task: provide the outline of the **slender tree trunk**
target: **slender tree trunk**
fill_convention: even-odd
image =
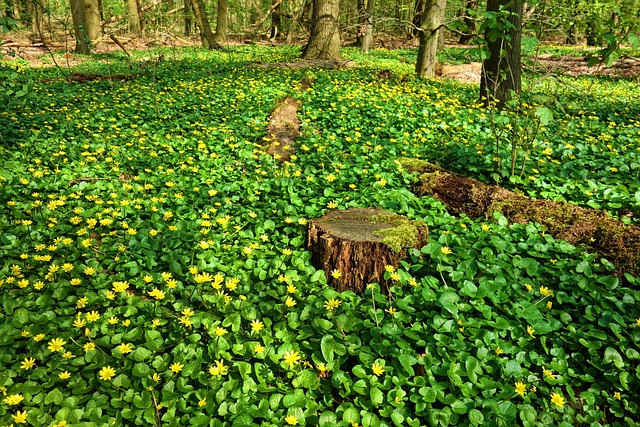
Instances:
[[[313,7],[312,29],[308,43],[303,51],[303,59],[341,59],[340,44],[340,32],[338,19],[339,15],[339,0],[314,0]]]
[[[21,4],[20,0],[13,0],[13,19],[17,21],[20,20],[21,20]]]
[[[192,0],[192,4],[195,18],[198,25],[200,29],[201,37],[204,46],[210,49],[220,49],[223,47],[218,43],[216,42],[215,37],[212,31],[204,5],[203,0]]]
[[[274,39],[281,36],[281,31],[282,33],[281,27],[282,23],[281,10],[281,2],[279,2],[273,10],[271,14],[271,26],[269,32],[269,38]],[[280,0],[275,0],[272,4],[272,9],[274,4]]]
[[[367,0],[367,4],[365,12],[364,30],[364,34],[362,38],[361,52],[366,54],[368,53],[373,40],[373,15],[375,3],[375,0]]]
[[[83,0],[84,6],[84,10],[86,26],[88,34],[92,44],[95,44],[102,36],[101,18],[100,3],[98,0]]]
[[[464,10],[463,21],[466,27],[465,34],[461,35],[459,39],[459,44],[469,44],[475,39],[476,35],[476,26],[475,22],[473,18],[468,11],[473,10],[477,10],[478,4],[478,0],[466,0],[466,4]]]
[[[84,4],[83,0],[70,0],[70,6],[76,39],[76,45],[75,52],[82,54],[90,54],[90,38],[87,29]]]
[[[141,31],[140,21],[140,17],[137,0],[126,0],[126,4],[128,16],[129,24],[129,31],[134,34],[138,35]]]
[[[489,57],[484,60],[481,73],[480,98],[485,106],[494,101],[499,109],[503,108],[505,104],[511,97],[512,93],[519,94],[521,87],[521,45],[523,0],[487,0],[487,12],[498,12],[501,6],[507,7],[511,14],[509,18],[510,28],[500,37],[494,39],[489,33],[491,29],[487,29],[485,36],[488,42]]]
[[[422,14],[426,7],[425,2],[427,0],[415,0],[413,11],[412,22],[413,27],[411,33],[412,38],[418,37],[420,34],[420,30],[422,23]]]
[[[227,39],[228,27],[228,0],[218,0],[217,6],[216,29],[215,38],[216,42],[220,43],[226,43]]]
[[[362,46],[362,40],[364,36],[366,23],[366,5],[365,0],[357,0],[357,16],[356,37],[355,46],[360,47]]]
[[[4,0],[0,0],[0,18],[2,18],[6,16],[7,14],[6,10],[6,6]]]
[[[31,25],[33,35],[38,35],[41,33],[43,26],[43,4],[38,0],[28,0],[28,11],[31,17]]]
[[[193,8],[192,5],[192,0],[184,0],[184,35],[187,36],[191,35],[193,22],[191,17],[192,17],[191,13]]]
[[[420,42],[415,70],[417,77],[424,78],[435,78],[436,57],[438,42],[438,32],[441,31],[440,25],[443,14],[442,10],[446,8],[446,0],[428,0],[424,3],[425,9],[421,11],[421,30],[419,36]]]

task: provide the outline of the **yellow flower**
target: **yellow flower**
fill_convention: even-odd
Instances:
[[[636,320],[636,326],[640,327],[640,318],[639,318],[637,319]]]
[[[89,343],[84,344],[83,348],[85,352],[86,353],[90,351],[95,350],[95,345],[93,342],[89,342]]]
[[[264,352],[265,348],[265,347],[259,344],[256,344],[253,349],[253,351],[257,354],[262,354]]]
[[[532,338],[536,338],[534,336],[535,329],[530,325],[528,325],[527,328],[527,332]]]
[[[297,291],[297,289],[295,285],[291,285],[291,284],[287,286],[287,291],[290,293],[296,293]]]
[[[215,332],[216,335],[220,337],[224,336],[228,331],[225,329],[220,327],[216,327]]]
[[[87,275],[92,275],[96,273],[96,270],[92,267],[87,267],[82,271]]]
[[[298,364],[301,358],[298,352],[291,350],[287,350],[289,351],[286,351],[283,357],[284,362],[289,364],[290,368],[297,364]]]
[[[109,366],[105,366],[99,371],[98,375],[100,379],[107,381],[111,380],[115,375],[116,373],[115,369]]]
[[[159,374],[158,373],[154,373],[152,377],[152,378],[155,382],[159,382],[161,378]]]
[[[546,308],[549,309],[551,309],[553,304],[552,301],[548,301],[546,304]]]
[[[122,354],[127,354],[132,352],[133,351],[133,347],[131,344],[127,343],[121,343],[117,348],[120,352]]]
[[[385,271],[389,273],[393,273],[395,271],[395,267],[391,265],[385,265]]]
[[[92,311],[88,313],[87,312],[86,318],[88,321],[93,322],[97,321],[100,317],[100,314],[96,311]]]
[[[338,308],[342,301],[338,299],[333,298],[331,299],[326,301],[324,305],[325,309],[328,311],[332,311]]]
[[[552,296],[553,296],[553,291],[549,290],[548,288],[544,286],[540,286],[539,289],[540,294],[545,297]]]
[[[263,329],[264,325],[265,324],[261,321],[257,319],[253,319],[251,323],[251,328],[253,332],[258,332]]]
[[[385,310],[387,312],[392,315],[393,315],[398,311],[393,307],[389,307],[389,308]]]
[[[449,247],[445,246],[442,246],[440,250],[443,255],[447,255],[452,253],[451,249]]]
[[[565,404],[565,400],[563,396],[560,394],[555,392],[551,394],[551,402],[555,404],[556,406],[561,407]]]
[[[220,360],[215,362],[215,365],[210,366],[209,371],[209,373],[213,376],[222,375],[226,374],[228,369],[224,364],[224,363],[222,359]]]
[[[373,373],[377,376],[378,376],[382,375],[385,371],[384,367],[380,364],[380,363],[376,362],[372,364],[371,368]]]
[[[295,415],[289,415],[285,417],[285,420],[288,425],[297,425],[299,422]]]
[[[64,346],[67,342],[60,338],[55,338],[48,342],[48,349],[53,352],[64,350]]]
[[[293,251],[293,250],[286,248],[282,250],[282,252],[285,256],[289,256],[292,255]]]
[[[524,383],[520,382],[516,382],[515,385],[515,392],[521,396],[525,396],[524,395],[526,391],[526,387]]]
[[[184,367],[184,365],[178,362],[171,364],[170,366],[170,370],[174,373],[179,373]]]
[[[292,298],[291,297],[287,297],[285,301],[285,305],[288,307],[292,307],[296,305],[296,301]]]
[[[490,231],[490,226],[486,224],[483,224],[481,227],[482,231],[486,232],[489,231]]]
[[[85,320],[80,318],[76,318],[73,324],[74,327],[78,328],[82,328],[87,325]]]
[[[206,397],[202,399],[198,402],[198,407],[202,407],[206,405]]]
[[[17,411],[15,415],[12,414],[12,417],[15,423],[16,422],[18,424],[26,423],[27,419],[27,412],[25,411]]]
[[[554,379],[558,376],[555,374],[550,370],[546,369],[546,367],[543,367],[543,373],[545,377],[545,378]]]
[[[613,397],[618,400],[621,400],[621,396],[620,392],[616,391],[616,393],[615,391]]]
[[[495,348],[495,353],[498,355],[500,355],[504,353],[504,351],[499,347],[501,346],[497,346],[496,350]]]
[[[9,405],[17,405],[25,398],[20,394],[15,394],[13,395],[7,396],[7,397],[2,400]]]
[[[160,290],[156,288],[152,289],[154,290],[148,292],[149,295],[153,297],[157,300],[161,300],[165,298],[165,292]]]
[[[64,371],[58,374],[59,379],[64,380],[69,379],[71,375],[68,371]]]

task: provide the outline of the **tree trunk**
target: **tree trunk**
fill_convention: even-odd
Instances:
[[[366,54],[368,53],[373,40],[373,14],[374,10],[375,0],[367,0],[367,6],[365,11],[364,28],[364,33],[362,39],[361,48],[361,52]]]
[[[340,44],[340,32],[338,19],[339,15],[339,0],[314,0],[313,5],[313,13],[311,34],[308,42],[306,46],[303,50],[303,58],[308,60],[313,59],[332,59],[337,60],[341,59]]]
[[[87,29],[84,4],[83,0],[70,0],[70,6],[76,40],[76,45],[75,52],[82,54],[90,54],[90,38]]]
[[[32,33],[37,36],[42,32],[43,24],[43,4],[41,4],[39,0],[29,0],[28,5],[28,11],[31,17],[31,25]]]
[[[227,39],[228,27],[228,0],[218,0],[217,7],[216,28],[215,39],[218,44],[226,43]]]
[[[493,36],[491,27],[486,29],[485,36],[490,56],[484,60],[481,74],[480,91],[480,98],[486,107],[492,102],[496,103],[497,108],[502,109],[513,93],[518,94],[521,89],[521,45],[523,0],[487,0],[487,12],[498,12],[501,6],[506,7],[511,14],[508,19],[510,25],[501,24],[501,28],[505,28],[499,37]]]
[[[84,7],[85,21],[88,35],[92,44],[95,44],[102,36],[101,18],[100,3],[98,0],[83,0]]]
[[[6,6],[4,0],[0,0],[0,18],[2,18],[6,16],[7,15]]]
[[[312,253],[311,263],[318,269],[323,269],[328,282],[339,291],[350,290],[361,294],[369,283],[379,283],[382,291],[388,294],[389,284],[384,278],[385,266],[397,267],[400,260],[406,257],[408,248],[420,248],[427,244],[428,230],[424,223],[411,221],[404,217],[378,209],[352,208],[344,211],[333,211],[320,218],[308,221],[306,246]]]
[[[494,212],[499,212],[512,222],[523,224],[535,222],[545,226],[551,235],[575,245],[584,245],[588,250],[603,256],[616,266],[618,276],[627,273],[640,278],[640,227],[626,224],[603,211],[579,207],[570,203],[531,199],[497,186],[493,186],[443,170],[426,162],[418,162],[406,167],[409,172],[418,172],[421,180],[414,186],[414,192],[419,196],[427,195],[439,199],[447,208],[450,213],[457,215],[463,214],[473,219],[492,219]]]
[[[357,0],[357,17],[356,36],[355,47],[362,47],[362,40],[364,36],[365,31],[366,13],[366,5],[365,0]]]
[[[184,35],[187,36],[191,35],[193,22],[191,18],[192,8],[192,0],[184,0]]]
[[[426,7],[425,2],[427,0],[415,0],[413,11],[412,22],[412,27],[411,34],[413,38],[420,36],[420,30],[422,23],[422,14]]]
[[[436,56],[438,41],[438,33],[443,29],[439,28],[441,24],[440,20],[443,15],[443,11],[446,7],[446,0],[427,0],[423,3],[426,8],[420,12],[421,20],[421,30],[419,35],[420,43],[418,50],[418,55],[415,68],[416,75],[420,78],[435,78]]]
[[[463,19],[466,29],[465,34],[461,35],[459,39],[459,44],[469,44],[475,39],[476,35],[476,26],[475,22],[473,18],[469,12],[471,10],[476,11],[478,6],[478,0],[466,0],[466,3],[464,11]]]
[[[141,31],[140,20],[140,16],[138,6],[138,0],[127,0],[126,3],[128,15],[129,25],[129,31],[134,34],[139,35]]]
[[[273,12],[271,14],[271,25],[269,31],[269,39],[281,38],[282,34],[281,25],[282,27],[281,6],[281,0],[275,0],[272,4]],[[276,7],[273,7],[274,3]]]
[[[20,0],[13,0],[13,19],[17,21],[21,20],[21,4]]]
[[[220,49],[223,47],[218,43],[216,41],[209,22],[204,5],[203,0],[192,0],[192,4],[195,18],[200,30],[202,42],[204,46],[210,49]]]

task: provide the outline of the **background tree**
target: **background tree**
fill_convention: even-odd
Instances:
[[[420,13],[420,23],[419,38],[420,42],[418,50],[418,54],[415,69],[417,77],[435,78],[436,55],[438,46],[438,33],[443,30],[444,11],[446,8],[446,0],[424,0],[421,4],[425,7]]]
[[[458,43],[463,44],[468,44],[472,42],[476,36],[476,26],[475,21],[472,15],[477,10],[478,4],[478,0],[466,0],[465,7],[463,11],[463,20],[465,27],[465,33],[460,36]]]
[[[480,98],[485,105],[495,101],[498,108],[502,108],[509,99],[513,93],[519,93],[521,88],[521,47],[523,0],[487,0],[487,18],[483,24],[485,29],[485,40],[487,44],[488,56],[483,62],[480,86]]]
[[[135,35],[140,34],[143,28],[141,17],[142,17],[140,10],[140,0],[126,0],[127,11],[128,15],[129,23],[129,31]]]
[[[75,52],[82,54],[90,54],[90,39],[86,24],[84,0],[70,0],[70,6],[76,41]]]
[[[83,0],[86,29],[87,33],[92,44],[96,43],[102,38],[102,28],[101,24],[102,20],[102,15],[99,0]]]
[[[227,39],[228,27],[228,0],[218,0],[217,6],[216,27],[215,39],[218,44],[226,43]]]
[[[204,46],[210,49],[221,49],[222,47],[216,40],[214,35],[211,29],[210,23],[208,18],[203,0],[192,0],[193,12],[200,31],[201,38],[203,46]]]
[[[303,59],[341,59],[340,44],[339,14],[340,10],[339,4],[339,0],[314,0],[313,5],[312,25],[309,40],[303,51]]]

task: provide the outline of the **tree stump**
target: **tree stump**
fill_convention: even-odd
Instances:
[[[295,150],[295,142],[297,137],[300,133],[300,121],[297,116],[297,111],[301,104],[296,98],[286,96],[279,100],[277,104],[272,111],[269,120],[267,128],[267,137],[270,143],[266,150],[267,153],[274,157],[275,160],[281,163],[291,160],[291,155]]]
[[[331,211],[323,217],[308,221],[306,246],[312,253],[311,263],[318,269],[323,269],[329,283],[338,291],[351,290],[357,293],[362,293],[368,284],[374,282],[379,283],[383,292],[387,293],[389,287],[384,278],[385,267],[389,265],[397,267],[399,261],[407,256],[407,248],[420,248],[428,242],[428,227],[421,221],[411,221],[405,217],[379,209],[351,208],[347,210]]]

